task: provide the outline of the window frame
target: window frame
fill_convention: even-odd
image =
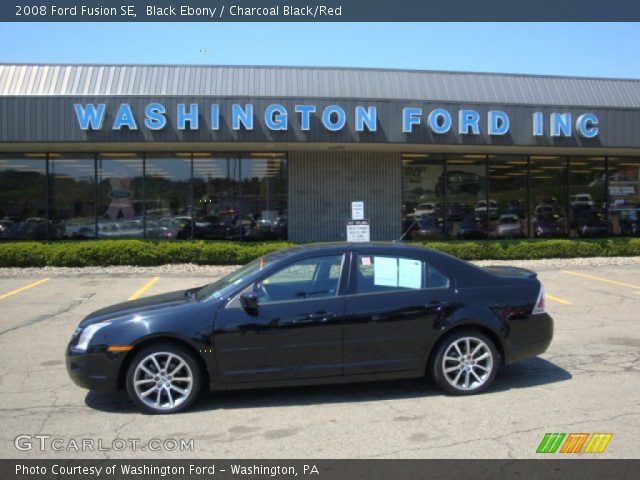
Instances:
[[[452,279],[431,265],[427,259],[418,255],[397,254],[383,251],[375,251],[369,252],[357,251],[352,253],[352,263],[350,273],[350,282],[347,295],[351,297],[373,295],[402,294],[421,292],[428,292],[436,290],[447,290],[451,288],[452,284]],[[358,260],[361,255],[394,257],[400,260],[400,258],[419,261],[423,263],[423,271],[422,276],[423,284],[427,286],[428,272],[428,268],[433,268],[448,281],[445,286],[433,287],[428,286],[417,289],[388,290],[377,292],[365,292],[359,293],[357,290],[358,270]]]
[[[285,264],[266,271],[246,285],[227,302],[223,309],[243,309],[238,298],[243,294],[252,291],[255,284],[297,263],[305,260],[336,256],[342,256],[340,271],[338,278],[338,287],[334,295],[316,298],[306,298],[271,301],[263,303],[259,303],[259,307],[264,307],[274,305],[315,301],[329,300],[345,296],[350,275],[352,256],[352,251],[342,251],[335,253],[330,253],[319,255],[310,255],[297,258]]]

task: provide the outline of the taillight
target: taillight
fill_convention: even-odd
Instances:
[[[544,292],[544,288],[541,286],[539,294],[535,305],[532,311],[532,314],[538,314],[545,313],[545,305]]]

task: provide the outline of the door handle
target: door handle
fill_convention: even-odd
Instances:
[[[278,326],[290,326],[295,324],[297,320],[293,319],[287,319],[285,320],[279,320],[277,323]]]
[[[327,323],[338,318],[337,314],[333,313],[322,313],[320,314],[310,315],[310,317],[314,317],[313,318],[316,323]]]
[[[450,302],[438,301],[432,301],[426,305],[427,308],[434,309],[438,311],[440,311],[450,306]]]
[[[316,323],[326,323],[337,318],[337,314],[325,312],[319,312],[315,314],[304,314],[297,318],[291,319],[287,319],[278,321],[278,325],[281,326],[304,325]]]

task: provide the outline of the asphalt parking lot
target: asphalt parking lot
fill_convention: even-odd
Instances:
[[[64,348],[77,323],[91,311],[130,298],[201,285],[215,278],[204,273],[61,274],[47,276],[46,272],[15,276],[0,273],[0,458],[69,458],[68,451],[40,451],[36,440],[31,451],[16,450],[13,442],[18,435],[48,434],[66,448],[71,440],[101,439],[103,448],[113,447],[115,438],[140,440],[143,450],[71,452],[74,457],[255,458],[533,458],[545,432],[613,432],[613,437],[602,458],[639,458],[640,449],[640,263],[616,266],[578,267],[568,270],[547,266],[538,272],[547,292],[547,309],[555,319],[555,338],[545,355],[502,368],[490,392],[472,397],[446,397],[429,379],[335,386],[215,393],[204,393],[190,412],[171,416],[150,416],[139,413],[124,394],[90,393],[73,385],[64,367]],[[145,446],[150,439],[193,439],[193,451],[151,451]]]

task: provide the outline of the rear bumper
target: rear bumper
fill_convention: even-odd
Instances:
[[[75,351],[69,346],[66,351],[66,365],[68,373],[70,377],[77,386],[91,390],[103,390],[114,391],[119,388],[119,373],[126,353],[116,352],[114,353],[105,351],[93,352],[79,352]]]
[[[510,324],[510,330],[505,347],[505,356],[504,363],[508,364],[544,353],[547,349],[551,342],[553,337],[553,319],[546,313],[530,315],[524,319],[512,320]]]

